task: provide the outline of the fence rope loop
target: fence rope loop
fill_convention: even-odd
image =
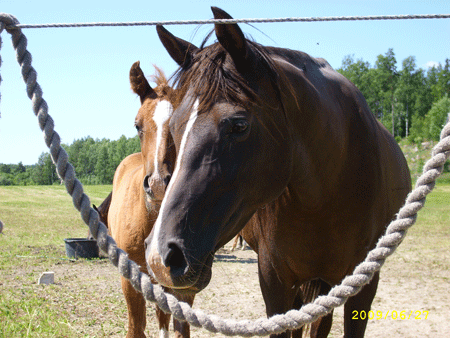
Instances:
[[[172,313],[178,320],[188,321],[191,325],[204,328],[212,332],[228,335],[238,335],[248,337],[256,335],[261,336],[282,332],[289,329],[295,329],[312,322],[332,311],[335,307],[343,305],[349,297],[354,295],[373,278],[374,273],[380,270],[385,261],[395,250],[403,240],[408,229],[415,223],[418,211],[424,206],[426,197],[434,188],[436,179],[442,173],[444,164],[450,155],[450,121],[445,125],[441,133],[441,141],[433,148],[432,157],[425,165],[423,173],[417,181],[415,189],[407,196],[405,204],[398,213],[395,220],[390,223],[385,234],[379,239],[375,248],[369,252],[365,260],[356,267],[352,275],[345,277],[341,283],[333,287],[328,294],[317,298],[311,303],[304,305],[298,310],[290,310],[285,314],[251,321],[247,320],[239,321],[228,319],[222,319],[214,315],[209,315],[200,310],[193,310],[188,304],[178,301],[173,295],[165,293],[160,285],[152,285],[149,276],[141,272],[135,262],[129,260],[127,254],[119,248],[112,237],[108,236],[106,227],[99,219],[98,213],[90,207],[89,197],[84,193],[82,185],[75,175],[73,166],[69,163],[66,151],[61,147],[59,135],[54,130],[54,121],[48,113],[48,107],[43,95],[41,88],[37,82],[37,73],[31,65],[31,54],[26,50],[27,40],[20,28],[19,22],[13,15],[0,13],[0,33],[5,29],[12,37],[13,44],[27,89],[27,93],[32,102],[33,111],[44,134],[44,140],[49,149],[59,177],[64,181],[67,192],[72,196],[73,203],[102,250],[108,253],[109,258],[123,276],[129,279],[134,287],[145,296],[148,301],[156,302],[163,311]]]

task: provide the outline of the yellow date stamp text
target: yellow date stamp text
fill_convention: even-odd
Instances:
[[[398,310],[378,311],[372,311],[374,310],[366,311],[363,310],[361,311],[354,310],[352,313],[352,320],[380,320],[384,319],[384,320],[388,319],[397,320],[416,320],[427,319],[429,311],[423,310],[409,310],[411,311],[406,310],[396,311]]]

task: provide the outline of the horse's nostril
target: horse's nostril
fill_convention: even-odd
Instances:
[[[144,177],[143,186],[146,191],[150,189],[149,182],[150,175],[147,175]]]
[[[164,258],[163,257],[163,262],[166,267],[170,267],[171,275],[175,277],[183,275],[185,272],[187,267],[187,263],[184,255],[182,250],[177,244],[172,242],[168,244],[168,250]]]

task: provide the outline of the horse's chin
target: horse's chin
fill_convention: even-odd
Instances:
[[[172,290],[172,293],[177,294],[189,296],[190,295],[194,295],[199,292],[206,288],[211,280],[212,274],[212,265],[214,256],[212,255],[207,258],[206,262],[200,266],[200,269],[196,272],[191,271],[190,275],[185,279],[185,283],[180,284],[171,279],[170,274],[170,270],[166,270],[167,268],[158,269],[156,272],[152,270],[151,266],[147,264],[147,266],[151,280],[156,282],[165,288]]]
[[[212,266],[214,258],[214,255],[211,255],[202,266],[199,276],[195,284],[188,289],[191,289],[196,293],[200,292],[208,286],[211,280],[212,274]]]

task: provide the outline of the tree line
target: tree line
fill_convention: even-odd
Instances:
[[[402,63],[399,71],[393,49],[389,49],[385,54],[378,56],[374,66],[362,59],[356,60],[350,55],[344,58],[341,68],[337,70],[355,84],[362,92],[372,112],[398,140],[407,137],[410,142],[419,143],[425,140],[438,140],[440,131],[445,123],[450,112],[450,59],[446,59],[445,64],[434,66],[425,71],[416,65],[416,60],[414,56],[407,57]]]
[[[403,60],[400,71],[392,48],[384,54],[377,57],[374,67],[362,59],[354,60],[354,56],[348,55],[343,59],[341,67],[337,70],[351,81],[361,90],[372,112],[392,133],[398,142],[406,137],[410,143],[420,143],[426,140],[438,140],[440,132],[447,119],[450,112],[450,59],[446,59],[444,66],[440,64],[425,70],[417,67],[415,57],[411,56]],[[128,138],[122,136],[119,140],[113,141],[106,139],[99,140],[88,137],[76,140],[70,145],[63,145],[69,156],[69,160],[74,167],[77,176],[83,184],[112,184],[114,173],[121,160],[130,154],[141,151],[138,137]],[[42,185],[57,184],[61,182],[57,175],[49,153],[42,153],[37,163],[33,165],[13,164],[0,164],[0,185]]]
[[[69,161],[74,167],[78,179],[84,184],[112,184],[113,177],[116,169],[120,162],[128,155],[140,151],[139,137],[127,138],[123,135],[120,139],[113,141],[106,139],[99,140],[88,137],[76,140],[70,145],[63,144],[62,146],[69,155]],[[56,173],[56,169],[48,152],[44,152],[40,156],[37,163],[33,165],[13,164],[0,164],[0,185],[44,185],[59,184],[60,180]]]

